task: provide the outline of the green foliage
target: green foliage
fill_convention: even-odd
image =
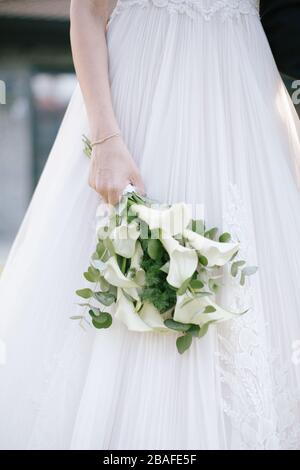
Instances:
[[[245,282],[247,276],[250,276],[256,273],[258,268],[255,266],[247,266],[243,268],[241,272],[240,283],[241,286],[244,286]]]
[[[211,305],[207,305],[209,306],[206,306],[203,313],[212,313],[216,311],[216,308]]]
[[[109,306],[113,304],[116,300],[116,296],[113,293],[109,292],[99,292],[101,291],[93,293],[93,297],[100,303],[105,306]]]
[[[100,279],[100,271],[92,266],[91,265],[88,269],[88,271],[84,273],[84,275],[85,279],[92,283],[95,283],[99,281]]]
[[[87,289],[81,289],[76,291],[76,294],[81,297],[87,299],[92,297],[93,295],[93,291],[91,289],[85,288]]]
[[[191,279],[189,278],[187,279],[186,279],[177,291],[177,295],[180,296],[184,294],[189,286],[189,285],[191,281]]]
[[[254,275],[257,271],[258,270],[257,266],[247,266],[245,267],[244,267],[242,271],[245,276],[249,276]]]
[[[161,268],[167,260],[165,258],[165,253],[161,253],[161,258],[154,260],[145,252],[141,265],[145,272],[145,285],[141,294],[141,301],[147,301],[153,304],[160,313],[163,313],[175,306],[176,302],[176,290],[166,282],[167,275]]]
[[[253,275],[257,272],[258,268],[257,266],[245,266],[246,262],[243,260],[237,260],[239,261],[234,261],[231,266],[231,274],[233,277],[237,277],[237,276],[240,271],[240,285],[243,286],[245,285],[246,277],[249,276]]]
[[[199,255],[198,259],[199,259],[200,264],[206,267],[208,265],[208,261],[206,257],[202,255]]]
[[[216,227],[213,228],[205,232],[204,236],[207,238],[212,239],[210,240],[215,240],[216,237],[218,232],[218,228]]]
[[[204,283],[201,280],[197,279],[192,279],[190,283],[190,287],[195,290],[201,289],[204,287]]]
[[[195,324],[194,324],[189,328],[188,333],[195,337],[199,337],[200,331],[200,326]]]
[[[222,234],[221,234],[219,238],[219,242],[223,243],[227,243],[231,241],[231,237],[230,233],[226,232]]]
[[[92,308],[94,309],[89,310],[89,314],[91,317],[93,326],[98,329],[105,329],[110,327],[112,323],[112,317],[109,313],[105,312],[103,312],[98,309]]]
[[[126,258],[119,255],[117,255],[117,261],[121,271],[124,275],[126,273],[128,268],[130,264],[130,260],[129,260]]]
[[[180,354],[182,354],[190,347],[192,343],[193,335],[190,333],[186,333],[186,334],[177,338],[176,343],[177,349]]]
[[[232,263],[231,268],[231,275],[234,277],[236,277],[238,273],[239,268],[244,265],[245,265],[246,262],[242,260],[238,261],[236,261]]]
[[[210,323],[209,321],[208,323],[204,324],[200,329],[200,331],[198,337],[200,338],[206,335],[208,331]]]
[[[189,331],[190,329],[193,325],[191,324],[186,324],[176,321],[172,319],[168,319],[164,321],[165,326],[169,327],[168,328],[176,331],[185,332]]]
[[[149,257],[153,260],[157,260],[161,258],[162,254],[162,252],[164,249],[159,239],[149,239],[147,249]]]

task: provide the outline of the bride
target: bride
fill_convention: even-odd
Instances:
[[[299,244],[300,232],[299,193],[296,185],[300,155],[300,130],[297,116],[276,67],[260,21],[257,0],[73,0],[71,8],[71,41],[79,84],[73,96],[47,164],[11,252],[0,282],[0,339],[6,347],[6,364],[0,367],[0,448],[8,449],[300,449],[300,365],[298,348],[300,337],[300,261]],[[77,311],[75,290],[82,286],[82,276],[94,247],[95,211],[100,198],[115,204],[129,182],[140,191],[161,202],[185,201],[193,204],[204,203],[206,223],[227,229],[239,239],[246,259],[260,268],[257,274],[248,280],[244,289],[234,284],[223,296],[231,301],[231,308],[251,307],[250,311],[238,320],[213,329],[182,356],[176,353],[173,337],[129,332],[116,320],[108,331],[83,330],[68,318]],[[82,152],[81,134],[89,135],[94,144],[91,164]]]

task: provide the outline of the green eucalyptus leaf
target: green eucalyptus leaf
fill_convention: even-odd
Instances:
[[[91,276],[89,272],[84,272],[84,274],[83,275],[86,280],[92,283],[95,282],[93,277]]]
[[[198,325],[194,325],[194,324],[189,328],[188,333],[195,337],[199,337],[200,330],[200,326]]]
[[[81,316],[79,315],[77,316],[71,316],[70,319],[75,320],[80,320],[84,318],[81,314]]]
[[[81,297],[87,299],[92,297],[93,295],[93,291],[91,289],[85,288],[86,289],[81,289],[76,291],[76,294]]]
[[[244,275],[245,276],[249,276],[253,275],[257,272],[258,268],[257,266],[247,266],[243,268],[242,272]]]
[[[210,313],[212,313],[216,311],[216,308],[211,305],[207,305],[209,306],[206,306],[203,313],[205,314]]]
[[[103,242],[104,241],[100,241],[97,243],[96,252],[98,255],[100,260],[103,257],[107,249],[106,248]]]
[[[88,269],[88,272],[96,278],[99,279],[100,273],[100,271],[91,265]]]
[[[208,259],[204,256],[200,254],[198,258],[201,265],[205,266],[205,268],[208,264]]]
[[[115,255],[115,251],[112,240],[109,238],[105,238],[103,241],[103,243],[105,247],[109,252],[111,256],[114,256]]]
[[[160,241],[157,239],[149,239],[148,243],[147,252],[151,259],[156,260],[160,258],[162,250],[162,246]]]
[[[92,318],[97,317],[100,315],[101,311],[99,308],[92,306],[91,305],[89,312],[89,314]]]
[[[230,242],[231,238],[231,234],[227,232],[226,232],[222,234],[221,234],[219,238],[219,242],[223,243],[227,243]]]
[[[176,343],[177,349],[180,354],[182,354],[191,346],[193,337],[192,334],[191,334],[188,333],[183,336],[178,337],[176,341]]]
[[[246,285],[245,284],[246,277],[243,272],[241,274],[240,281],[240,285],[242,286]]]
[[[110,327],[112,323],[112,317],[109,313],[105,312],[101,312],[100,315],[92,318],[92,323],[95,328],[100,329],[105,329]]]
[[[242,260],[240,260],[232,263],[231,268],[231,275],[234,277],[236,277],[238,273],[239,268],[243,266],[246,262]]]
[[[186,324],[179,322],[176,321],[172,319],[168,319],[164,321],[164,325],[168,328],[173,330],[182,332],[186,332],[190,329],[192,325],[190,324]]]
[[[198,279],[192,279],[190,283],[190,287],[195,290],[200,289],[204,287],[204,283],[200,280]]]
[[[109,293],[113,295],[114,295],[115,298],[117,298],[117,296],[118,288],[116,286],[110,285],[109,286]]]
[[[200,329],[200,331],[198,335],[199,337],[200,338],[206,335],[208,331],[210,323],[209,321],[208,323],[204,324]]]
[[[179,296],[184,294],[186,291],[190,283],[191,279],[189,278],[187,279],[186,279],[177,291],[177,295]]]
[[[94,283],[99,281],[100,277],[100,271],[94,267],[92,266],[91,265],[88,269],[88,271],[84,273],[84,277],[90,282]]]
[[[238,255],[239,251],[238,249],[232,256],[229,261],[233,261],[234,258]]]
[[[215,227],[211,229],[207,231],[206,231],[204,235],[205,237],[210,239],[213,240],[215,239],[218,232],[218,228],[216,227]]]
[[[93,295],[93,296],[97,301],[103,305],[108,306],[112,305],[116,300],[116,297],[110,292],[95,292]]]
[[[99,281],[100,289],[103,292],[111,291],[111,287],[112,288],[115,286],[111,286],[102,276]]]

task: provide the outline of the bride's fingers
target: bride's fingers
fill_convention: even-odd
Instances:
[[[119,187],[118,186],[114,186],[108,189],[108,203],[114,206],[119,203],[122,196],[122,194],[123,190]]]
[[[105,202],[108,202],[108,189],[106,185],[104,184],[103,183],[100,178],[97,178],[95,182],[94,190],[103,198]]]

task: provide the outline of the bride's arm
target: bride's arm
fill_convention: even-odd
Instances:
[[[74,62],[77,75],[83,95],[89,120],[92,141],[98,141],[106,137],[119,132],[118,124],[113,110],[108,70],[107,43],[106,45],[105,29],[107,21],[116,3],[116,0],[71,0],[71,42]],[[141,192],[145,191],[137,168],[121,136],[115,137],[101,144],[94,146],[92,155],[89,184],[109,202],[115,204],[128,183],[132,183]]]

